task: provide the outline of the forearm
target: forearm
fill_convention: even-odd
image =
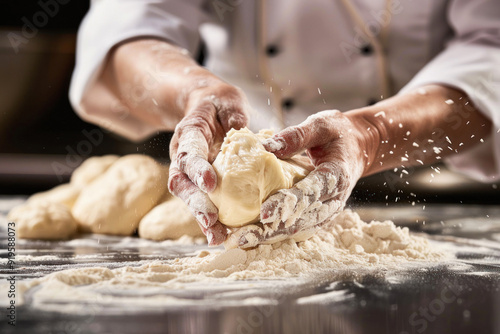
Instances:
[[[315,168],[310,174],[289,189],[283,189],[268,198],[261,206],[261,222],[276,227],[282,233],[289,235],[294,233],[285,229],[292,226],[294,231],[301,231],[322,224],[324,218],[329,217],[343,209],[346,202],[359,178],[384,170],[414,165],[431,163],[448,155],[462,152],[480,143],[491,132],[491,123],[474,108],[463,93],[454,89],[436,85],[431,85],[407,94],[396,96],[372,106],[342,113],[337,110],[325,110],[309,117],[302,123],[285,129],[263,142],[264,147],[281,159],[289,158],[305,150]],[[266,235],[257,236],[259,243],[266,239]],[[255,236],[249,236],[255,240]]]
[[[104,85],[116,96],[129,112],[142,121],[169,131],[174,130],[176,124],[185,116],[187,100],[191,93],[199,87],[208,85],[207,80],[215,76],[197,64],[185,50],[172,45],[167,42],[155,39],[140,39],[127,42],[116,47],[111,53],[99,79],[100,84]]]
[[[475,108],[464,93],[452,88],[436,85],[423,87],[410,93],[393,97],[372,106],[348,112],[347,116],[353,120],[355,124],[361,124],[365,128],[359,130],[364,133],[362,147],[365,147],[365,167],[363,176],[398,167],[406,167],[433,163],[449,155],[463,152],[476,145],[480,145],[490,134],[492,123]]]

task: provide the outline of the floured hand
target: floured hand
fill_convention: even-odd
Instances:
[[[299,240],[307,238],[320,226],[330,221],[344,206],[354,186],[363,173],[364,167],[366,163],[364,147],[366,145],[358,126],[338,111],[324,111],[311,116],[299,125],[285,129],[267,140],[263,143],[266,149],[282,159],[289,158],[296,154],[305,151],[316,168],[308,176],[289,189],[284,189],[269,197],[261,206],[261,223],[246,226],[233,232],[226,242],[226,247],[230,248],[235,247],[247,248],[263,243],[272,243],[285,239],[292,238]]]
[[[211,84],[191,92],[186,99],[186,115],[176,127],[175,132],[170,144],[170,150],[171,164],[169,176],[169,188],[172,193],[184,200],[197,220],[210,245],[219,245],[226,239],[227,229],[218,220],[218,210],[210,200],[207,194],[215,189],[217,185],[217,176],[211,164],[218,152],[226,132],[232,128],[239,129],[247,124],[249,106],[245,96],[240,90],[221,81],[211,78]]]
[[[217,210],[207,197],[207,193],[216,187],[216,175],[209,162],[213,161],[226,132],[233,128],[239,129],[246,125],[249,105],[245,96],[240,89],[227,83],[197,63],[188,51],[165,41],[154,38],[145,37],[126,41],[117,46],[110,54],[96,85],[91,85],[93,90],[85,95],[89,98],[83,103],[88,105],[89,110],[99,109],[96,118],[106,119],[106,123],[111,123],[115,130],[134,139],[139,140],[156,131],[175,131],[170,146],[171,169],[169,175],[169,190],[186,202],[212,245],[221,243],[226,237],[226,229],[217,220]],[[109,112],[110,102],[106,99],[94,99],[105,94],[115,100],[119,110],[126,110],[125,116]],[[126,122],[116,117],[127,117]],[[141,93],[139,98],[136,92],[138,88]],[[95,101],[108,101],[102,104]]]

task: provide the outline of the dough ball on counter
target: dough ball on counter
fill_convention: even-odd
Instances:
[[[83,189],[72,210],[74,217],[83,231],[106,234],[119,235],[131,235],[137,228],[142,217],[154,207],[167,189],[168,173],[168,167],[160,164],[150,157],[142,155],[127,155],[116,161],[105,173]]]
[[[287,189],[305,177],[312,168],[311,164],[297,158],[286,160],[279,159],[273,154],[265,150],[261,142],[273,134],[268,130],[255,134],[245,128],[240,130],[229,130],[220,151],[213,164],[218,177],[217,187],[214,192],[209,193],[209,197],[219,210],[219,220],[224,224],[231,227],[238,227],[259,221],[261,204],[271,195],[280,189]]]
[[[167,188],[164,194],[161,196],[159,201],[157,202],[160,204],[169,200],[173,198],[174,197],[170,192],[167,186]],[[168,174],[167,177],[168,179]],[[167,167],[168,169],[168,166]]]
[[[70,183],[66,184],[62,184],[44,192],[37,193],[28,198],[29,202],[35,202],[45,201],[63,204],[67,206],[71,209],[76,201],[83,188],[105,172],[112,164],[118,160],[119,156],[113,155],[107,155],[100,157],[92,157],[86,160],[73,172]]]
[[[70,183],[78,187],[82,187],[88,185],[98,177],[105,173],[109,168],[114,163],[120,158],[116,155],[106,155],[104,156],[92,157],[87,159],[76,169],[73,172]]]
[[[61,204],[65,205],[70,209],[72,208],[78,197],[82,189],[81,187],[76,186],[72,184],[62,184],[44,192],[37,193],[33,195],[28,198],[28,202],[48,202]]]
[[[63,204],[45,201],[32,201],[13,208],[8,215],[8,221],[15,222],[15,227],[17,235],[21,238],[30,239],[43,239],[48,240],[67,239],[77,232],[77,224],[70,212],[69,208]]]
[[[168,200],[160,204],[151,210],[140,222],[138,231],[141,238],[156,240],[177,239],[185,235],[193,237],[203,237],[204,235],[197,223],[195,218],[191,213],[186,204],[179,198],[171,196]]]

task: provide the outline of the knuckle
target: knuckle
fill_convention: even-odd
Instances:
[[[228,101],[228,103],[222,103],[217,109],[217,114],[219,121],[223,122],[230,124],[246,124],[247,120],[248,120],[248,116],[243,104],[242,104],[237,101]]]
[[[210,101],[198,101],[194,106],[190,108],[186,115],[178,124],[175,129],[175,131],[180,136],[187,131],[198,130],[198,129],[204,133],[209,132],[214,130],[215,116],[215,109],[213,105]]]
[[[176,159],[177,165],[180,170],[184,170],[186,166],[186,164],[189,159],[189,154],[185,152],[179,152],[176,157]]]
[[[311,132],[315,133],[315,141],[318,144],[324,144],[332,140],[337,139],[340,129],[346,127],[346,118],[340,111],[336,110],[326,110],[315,114],[308,117],[305,123],[306,127],[311,129]]]
[[[220,98],[216,100],[215,106],[217,111],[217,115],[219,119],[222,123],[227,123],[230,127],[234,124],[240,126],[238,125],[246,124],[248,117],[247,113],[246,108],[248,104],[245,96],[243,92],[240,88],[228,85],[224,88]]]
[[[324,118],[337,118],[342,115],[342,114],[343,113],[338,110],[324,110],[317,114]]]
[[[217,121],[220,122],[228,130],[232,127],[241,127],[246,125],[248,118],[246,110],[248,103],[246,96],[242,89],[222,81],[218,80],[208,87],[197,92],[192,99],[194,106],[188,114],[202,115],[214,134]]]
[[[172,162],[174,162],[175,158],[177,154],[178,147],[179,145],[177,135],[176,137],[175,133],[171,140],[169,146],[169,155]]]
[[[329,161],[330,162],[325,162],[320,165],[318,169],[320,173],[326,176],[327,177],[333,178],[333,177],[337,178],[342,177],[345,173],[345,168],[342,168],[344,164],[339,162]]]
[[[180,151],[177,157],[183,152],[200,151],[208,150],[207,144],[212,141],[212,127],[202,118],[196,118],[190,117],[190,120],[185,121],[181,126],[176,129],[177,133],[174,134],[175,142],[171,143],[177,151]]]
[[[333,161],[328,161],[320,164],[316,169],[319,172],[323,174],[330,174],[335,175],[337,171],[339,168],[338,163]]]
[[[331,137],[330,135],[333,125],[331,120],[326,117],[319,117],[319,114],[318,117],[316,117],[312,123],[312,127],[314,127],[314,130],[317,134],[319,139],[320,138],[324,139],[328,139]]]
[[[177,137],[177,138],[179,137],[181,132],[182,132],[183,126],[183,122],[185,118],[181,120],[175,127],[174,132],[174,137],[173,135],[172,141],[174,140],[173,138]]]
[[[295,126],[290,129],[290,130],[287,142],[291,144],[295,147],[303,145],[306,141],[308,137],[308,134],[307,129],[301,126]]]
[[[176,127],[176,131],[181,135],[187,131],[191,131],[200,129],[201,130],[208,128],[210,128],[210,123],[212,123],[211,119],[204,113],[195,113],[197,114],[192,114],[185,117]]]
[[[177,195],[180,191],[180,184],[182,183],[183,177],[182,173],[178,170],[174,170],[176,171],[171,171],[168,181],[168,188],[171,193],[175,195]]]
[[[235,112],[231,113],[229,117],[228,122],[232,127],[244,127],[248,122],[249,118],[247,113],[245,109],[243,108]]]

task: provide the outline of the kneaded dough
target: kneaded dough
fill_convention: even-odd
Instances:
[[[261,142],[272,135],[271,131],[265,130],[255,134],[246,128],[239,130],[230,129],[221,147],[221,151],[216,158],[213,165],[218,177],[217,186],[214,192],[209,193],[209,197],[219,210],[219,219],[222,224],[231,227],[238,227],[259,221],[261,204],[271,195],[280,189],[287,189],[307,175],[311,169],[310,165],[296,159],[283,160],[279,159],[273,154],[265,150]]]
[[[70,183],[60,185],[46,191],[34,194],[28,198],[28,202],[33,202],[48,201],[48,202],[64,204],[71,209],[76,201],[83,188],[105,172],[112,164],[118,160],[119,156],[115,155],[105,155],[107,156],[96,157],[92,157],[84,161],[72,174]]]
[[[15,227],[17,235],[21,238],[30,239],[44,239],[48,240],[67,239],[77,232],[77,224],[72,216],[68,207],[63,204],[45,201],[35,201],[23,204],[12,209],[7,216],[8,221],[15,222]]]
[[[156,240],[177,239],[185,235],[196,237],[202,237],[204,236],[194,217],[185,203],[180,199],[176,197],[170,196],[167,200],[153,208],[148,214],[146,214],[140,222],[138,231],[141,238]]]
[[[82,189],[81,187],[76,186],[72,184],[62,184],[49,190],[42,192],[34,194],[28,198],[28,202],[46,202],[57,203],[65,205],[70,209],[72,208],[78,197]]]
[[[168,167],[161,165],[151,158],[143,155],[128,155],[117,160],[105,173],[83,189],[72,210],[73,215],[82,230],[88,232],[117,235],[131,235],[137,228],[142,217],[156,205],[161,197],[166,192],[168,177]]]
[[[109,168],[114,163],[120,158],[116,155],[106,155],[104,156],[92,157],[87,159],[74,171],[71,177],[70,183],[78,187],[82,187],[88,185],[98,177],[105,173]]]

